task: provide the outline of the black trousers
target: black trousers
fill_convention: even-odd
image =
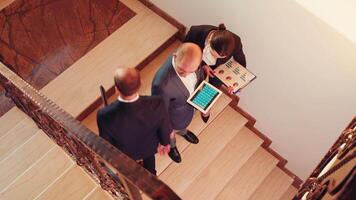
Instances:
[[[143,167],[149,171],[154,175],[156,175],[155,162],[155,155],[153,155],[144,159],[143,160]]]

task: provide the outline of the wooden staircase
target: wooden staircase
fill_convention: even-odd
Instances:
[[[75,200],[80,199],[98,199],[99,194],[101,199],[113,199],[109,195],[102,191],[94,180],[90,177],[78,166],[73,161],[64,151],[53,142],[49,138],[43,131],[39,129],[34,122],[17,108],[13,109],[0,118],[1,131],[0,140],[0,199],[8,200],[33,199],[71,199]]]
[[[296,188],[291,185],[293,180],[276,165],[280,161],[261,146],[264,141],[245,126],[249,120],[229,106],[231,98],[223,94],[212,109],[209,123],[204,123],[197,112],[188,128],[199,136],[200,143],[193,146],[177,135],[177,144],[182,156],[182,163],[176,164],[167,156],[157,156],[157,171],[160,179],[166,183],[183,199],[244,199],[285,200],[290,199],[296,192]],[[106,192],[58,146],[25,114],[17,108],[13,108],[0,118],[0,199],[9,200],[36,199],[79,199],[92,200],[113,199],[110,195]],[[74,117],[78,117],[99,98],[97,87],[101,84],[108,88],[113,85],[112,80],[112,73],[119,63],[123,63],[129,66],[139,66],[151,54],[163,45],[167,45],[179,31],[150,11],[135,0],[123,0],[124,3],[136,12],[137,16],[121,29],[108,38],[41,90],[41,92]],[[142,86],[140,93],[150,95],[151,82],[155,73],[161,65],[180,43],[177,41],[168,47],[152,61],[141,71],[142,79]],[[81,122],[97,134],[96,115],[97,109]],[[12,1],[0,1],[0,9]],[[145,32],[145,36],[135,35],[138,31]],[[113,95],[108,101],[114,101],[117,96]],[[126,53],[138,49],[136,54]],[[146,43],[147,38],[151,38],[150,43]],[[72,98],[79,95],[81,98]]]
[[[203,200],[211,199],[266,200],[287,200],[292,198],[297,190],[292,184],[293,179],[281,170],[277,165],[279,160],[262,147],[263,140],[245,126],[248,120],[230,106],[231,98],[226,95],[222,95],[212,109],[210,118],[207,124],[202,121],[199,112],[195,114],[192,122],[188,128],[192,131],[197,134],[200,140],[199,144],[194,145],[190,144],[181,137],[177,135],[177,145],[182,157],[182,162],[178,164],[173,162],[168,156],[161,156],[157,155],[157,171],[159,178],[171,187],[182,199]],[[155,73],[168,56],[181,43],[177,41],[160,54],[141,71],[142,83],[141,94],[150,95],[150,90],[151,82]],[[94,132],[98,133],[96,122],[96,110],[81,122]],[[109,98],[109,103],[117,99],[117,93]]]
[[[113,199],[113,197],[103,190],[99,184],[74,162],[72,158],[54,142],[41,130],[37,126],[34,121],[19,109],[15,107],[0,118],[0,200],[42,199],[91,200],[98,200]],[[133,67],[141,65],[149,57],[164,46],[171,43],[177,36],[178,30],[138,1],[134,0],[123,0],[122,2],[136,13],[136,16],[98,45],[42,89],[41,93],[53,101],[71,115],[77,117],[100,97],[96,87],[101,84],[108,88],[112,85],[112,74],[118,65],[123,63]],[[0,10],[14,1],[15,0],[0,0]],[[5,66],[0,62],[1,67]]]

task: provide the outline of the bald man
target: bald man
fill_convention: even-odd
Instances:
[[[159,96],[140,96],[138,93],[141,83],[139,72],[135,69],[119,68],[115,73],[114,81],[119,94],[118,100],[112,103],[106,107],[98,111],[97,116],[97,122],[99,130],[99,135],[133,159],[139,161],[143,161],[143,166],[152,173],[156,175],[155,164],[155,154],[157,151],[169,153],[170,147],[170,135],[172,131],[167,111],[163,99]]]
[[[194,112],[194,108],[187,103],[187,99],[204,79],[204,75],[203,71],[199,69],[200,64],[202,60],[202,51],[198,45],[191,43],[183,43],[167,60],[161,67],[156,74],[152,83],[152,94],[162,96],[168,111],[169,119],[171,125],[174,130],[174,132],[184,137],[190,143],[197,144],[199,141],[195,134],[186,129],[192,120]],[[181,162],[181,157],[176,146],[175,135],[171,134],[171,148],[169,155],[174,162]]]

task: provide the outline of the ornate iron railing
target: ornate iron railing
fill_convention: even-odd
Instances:
[[[349,123],[349,124],[315,169],[299,190],[293,200],[320,200],[324,199],[347,200],[352,198],[352,196],[356,196],[355,188],[356,188],[355,178],[356,172],[356,151],[355,147],[356,143],[356,117]]]
[[[39,92],[2,64],[0,62],[0,84],[6,89],[6,96],[12,99],[16,106],[33,119],[37,125],[42,130],[63,149],[87,172],[100,184],[103,189],[107,191],[114,197],[133,200],[142,199],[140,190],[152,199],[169,200],[176,200],[181,199],[170,188],[156,177],[147,171],[140,165],[91,131],[45,96]]]

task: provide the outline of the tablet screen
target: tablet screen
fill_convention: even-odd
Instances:
[[[206,84],[204,84],[199,91],[197,91],[193,97],[191,99],[192,102],[201,108],[201,109],[206,110],[209,106],[215,99],[219,94],[219,93],[217,90],[210,86]]]

